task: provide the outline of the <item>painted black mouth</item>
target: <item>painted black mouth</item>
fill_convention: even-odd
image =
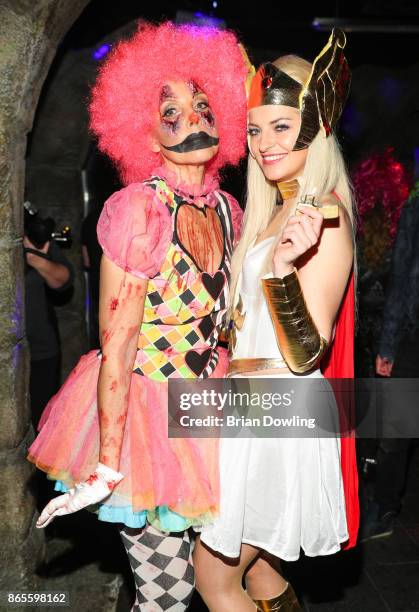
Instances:
[[[180,153],[183,153],[201,149],[208,148],[218,145],[220,139],[212,137],[207,133],[203,131],[199,131],[201,132],[191,134],[185,138],[182,142],[176,145],[169,147],[162,146],[169,151]]]

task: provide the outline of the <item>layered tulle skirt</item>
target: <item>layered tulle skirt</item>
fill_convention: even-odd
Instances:
[[[104,521],[123,523],[130,527],[143,527],[147,521],[163,531],[182,531],[190,526],[210,524],[219,511],[219,487],[218,438],[168,438],[168,383],[155,381],[133,372],[129,393],[128,410],[119,469],[125,476],[108,498],[96,506],[89,507]],[[82,357],[59,391],[46,406],[39,425],[39,434],[29,449],[28,459],[51,478],[57,480],[56,490],[64,491],[87,478],[96,468],[99,458],[99,424],[97,402],[97,385],[102,355],[96,351],[91,351]],[[225,349],[219,349],[219,362],[212,376],[223,378],[227,369],[227,358]]]

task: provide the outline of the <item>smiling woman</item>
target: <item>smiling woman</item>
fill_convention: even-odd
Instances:
[[[306,377],[305,390],[310,388],[310,378],[353,377],[354,303],[352,202],[345,167],[333,133],[349,89],[350,74],[343,52],[346,40],[343,32],[336,29],[312,65],[297,56],[283,56],[273,63],[262,64],[252,82],[248,104],[248,139],[250,151],[247,182],[248,190],[243,233],[232,259],[232,337],[229,376],[279,379],[287,378]],[[331,437],[296,438],[277,433],[277,437],[222,438],[220,454],[221,491],[220,516],[210,525],[203,527],[194,552],[197,586],[209,609],[248,612],[278,610],[296,611],[302,609],[293,590],[279,572],[279,559],[297,561],[302,547],[307,556],[329,555],[356,543],[359,514],[354,436],[347,436]],[[332,399],[321,407],[338,431],[339,407],[327,382],[323,382]],[[309,410],[314,402],[309,392],[303,401]],[[245,578],[246,591],[241,587]]]
[[[263,167],[266,178],[274,181],[278,179],[280,174],[281,181],[286,181],[300,176],[304,168],[307,156],[307,148],[296,151],[292,151],[301,128],[301,114],[297,109],[282,105],[264,105],[250,109],[248,129],[250,152],[259,165]]]

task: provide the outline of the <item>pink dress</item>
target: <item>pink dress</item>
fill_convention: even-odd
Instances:
[[[146,521],[165,531],[181,531],[192,525],[197,526],[210,523],[219,511],[219,486],[218,439],[198,439],[168,438],[167,378],[171,377],[194,378],[223,377],[227,369],[226,351],[217,346],[219,331],[225,322],[231,255],[242,213],[234,198],[219,190],[217,180],[208,176],[203,186],[189,186],[178,182],[177,177],[165,168],[158,168],[150,180],[130,185],[108,198],[98,223],[98,239],[106,256],[122,268],[135,276],[148,279],[147,293],[129,392],[129,402],[119,470],[126,476],[104,502],[91,508],[101,520],[123,523],[130,527],[142,527]],[[57,482],[56,489],[63,491],[88,477],[96,467],[99,456],[99,425],[97,403],[97,385],[101,359],[101,351],[91,351],[82,357],[61,388],[46,406],[39,425],[40,432],[30,448],[28,458]],[[178,215],[189,211],[181,207],[196,207],[217,215],[224,241],[222,261],[214,274],[206,273],[182,242],[177,227]]]

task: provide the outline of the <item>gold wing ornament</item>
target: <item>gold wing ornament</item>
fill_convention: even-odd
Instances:
[[[335,127],[341,115],[349,93],[351,78],[350,70],[344,54],[344,49],[346,45],[346,34],[338,28],[334,28],[327,43],[318,56],[314,60],[311,73],[299,96],[299,105],[303,117],[308,95],[316,100],[321,130],[322,129],[327,137]]]
[[[249,95],[253,78],[255,76],[256,72],[255,66],[252,64],[244,47],[241,43],[238,44],[239,48],[242,54],[247,70],[247,74],[245,82],[246,94],[248,100]]]

